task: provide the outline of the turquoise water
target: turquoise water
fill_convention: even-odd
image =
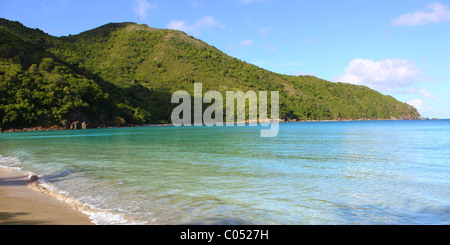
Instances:
[[[148,127],[97,129],[73,131],[0,133],[0,165],[16,167],[42,175],[44,181],[75,198],[103,211],[93,218],[97,224],[354,224],[450,224],[450,120],[430,120],[426,121],[369,121],[281,123],[279,135],[274,138],[259,138],[260,127]]]

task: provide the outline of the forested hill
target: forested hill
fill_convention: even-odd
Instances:
[[[65,37],[53,37],[37,29],[30,29],[17,22],[0,19],[0,127],[4,129],[38,126],[58,126],[67,128],[75,121],[84,122],[89,127],[121,126],[133,124],[169,123],[172,110],[176,105],[169,103],[173,91],[184,90],[193,94],[193,83],[202,83],[204,92],[214,90],[222,92],[229,91],[280,91],[280,114],[283,119],[313,120],[368,119],[413,119],[420,116],[415,108],[364,86],[330,82],[311,76],[288,76],[271,72],[229,56],[211,46],[180,31],[153,28],[133,23],[111,23],[89,31]]]

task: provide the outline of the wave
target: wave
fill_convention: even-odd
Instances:
[[[30,176],[34,175],[38,176],[38,180],[27,184],[29,188],[51,196],[70,205],[73,208],[87,215],[93,224],[100,225],[134,225],[141,224],[128,218],[123,214],[117,213],[112,210],[107,210],[101,209],[80,201],[76,198],[72,196],[66,191],[62,190],[55,186],[45,181],[46,177],[29,171],[25,171],[21,165],[21,160],[17,157],[0,155],[0,167],[19,171]]]
[[[50,184],[37,180],[39,181],[31,183],[27,186],[32,189],[49,195],[54,197],[59,200],[63,201],[71,205],[71,207],[87,215],[95,225],[116,225],[133,224],[133,222],[125,218],[124,215],[115,213],[111,211],[105,210],[100,209],[86,203],[84,203],[73,197],[68,193]]]
[[[22,171],[21,162],[19,158],[18,157],[4,156],[0,155],[0,167],[8,168],[20,171]]]

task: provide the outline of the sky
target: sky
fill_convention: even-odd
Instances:
[[[53,36],[63,36],[72,35],[113,22],[134,22],[156,28],[181,30],[194,37],[202,40],[231,56],[274,72],[290,75],[311,75],[333,82],[343,82],[364,85],[397,99],[415,106],[424,117],[435,118],[450,118],[450,0],[342,0],[338,1],[332,0],[182,0],[94,0],[0,0],[0,17],[20,22],[29,28],[38,28]]]

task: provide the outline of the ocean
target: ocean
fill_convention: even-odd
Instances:
[[[450,224],[450,120],[424,120],[420,121],[358,121],[281,123],[278,136],[273,138],[260,138],[261,127],[188,127],[160,126],[96,129],[69,131],[0,133],[0,165],[38,174],[45,185],[93,208],[88,213],[95,224],[185,224],[324,225],[332,224],[345,225],[388,224],[431,225]]]

